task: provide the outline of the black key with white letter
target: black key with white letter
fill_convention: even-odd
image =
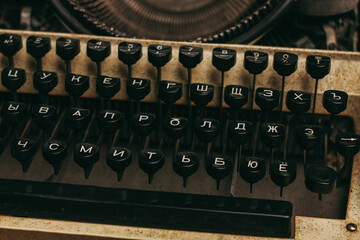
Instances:
[[[156,118],[155,114],[149,113],[139,113],[132,116],[132,118],[131,125],[132,129],[135,133],[136,134],[140,136],[146,136],[150,134],[154,129],[156,125]]]
[[[94,62],[101,62],[105,60],[110,54],[111,49],[111,45],[110,42],[106,41],[103,41],[94,39],[90,39],[87,43],[87,56]]]
[[[0,52],[2,53],[9,58],[12,58],[22,47],[22,42],[21,37],[20,35],[12,34],[1,34],[0,37]]]
[[[266,171],[266,164],[265,160],[260,158],[254,157],[248,157],[243,160],[241,160],[240,167],[240,174],[243,179],[250,184],[250,193],[252,193],[252,185],[256,183],[262,179],[265,175]]]
[[[65,78],[65,90],[72,96],[78,97],[82,95],[83,93],[89,89],[89,77],[87,76],[75,74],[67,74]]]
[[[227,133],[229,137],[234,143],[243,144],[247,141],[248,141],[251,136],[252,136],[253,126],[251,122],[239,120],[232,120],[234,121],[230,121],[228,126]]]
[[[256,104],[264,111],[271,111],[276,107],[279,105],[280,96],[280,92],[278,90],[267,88],[258,88],[256,91],[256,95],[255,100]]]
[[[286,77],[284,76],[289,76],[297,70],[297,68],[298,56],[294,54],[286,52],[276,52],[274,56],[274,61],[273,66],[275,71],[280,75]]]
[[[42,93],[48,93],[52,91],[57,85],[58,84],[58,80],[57,73],[53,72],[43,71],[38,71],[34,73],[33,78],[33,84],[35,89]]]
[[[205,142],[211,142],[217,135],[219,131],[220,123],[218,120],[214,119],[196,119],[195,122],[195,133],[200,140],[200,141]]]
[[[306,92],[296,91],[291,90],[289,91],[288,91],[286,99],[286,104],[288,108],[292,113],[297,114],[301,114],[306,112],[310,109],[311,101],[311,94]]]
[[[22,69],[9,67],[4,69],[3,70],[1,76],[2,80],[2,84],[9,90],[11,91],[15,91],[17,90],[25,83],[26,79],[26,75],[24,70]]]
[[[111,169],[117,173],[118,181],[121,181],[121,179],[126,168],[131,164],[132,158],[131,152],[129,149],[122,147],[112,147],[107,151],[106,160],[107,164]]]
[[[148,183],[151,185],[154,174],[157,172],[163,167],[165,159],[164,154],[163,152],[157,149],[145,149],[140,152],[138,157],[139,159],[139,166],[144,172],[148,174]]]
[[[56,42],[56,54],[62,59],[66,61],[72,60],[72,59],[80,53],[80,42],[78,39],[66,38],[58,38]]]
[[[189,46],[181,46],[179,50],[179,60],[182,65],[186,68],[190,69],[196,67],[203,59],[203,49],[199,47]]]
[[[32,107],[32,117],[35,122],[42,128],[46,128],[52,125],[53,125],[56,120],[57,116],[57,111],[56,107],[49,105],[37,104]]]
[[[326,56],[312,55],[311,56],[307,56],[306,61],[306,70],[307,72],[312,78],[317,79],[321,79],[325,77],[325,76],[329,74],[331,65],[331,59],[328,57]]]
[[[87,127],[88,124],[90,119],[90,114],[91,114],[90,110],[86,109],[76,108],[71,107],[66,110],[65,115],[67,122],[71,128],[75,129],[79,129]]]
[[[271,164],[270,171],[271,180],[277,185],[280,186],[280,196],[282,196],[283,188],[291,184],[296,178],[297,169],[296,162],[287,160],[285,161],[281,160],[277,160]]]
[[[186,187],[188,177],[192,175],[198,170],[199,166],[199,160],[198,155],[192,152],[181,152],[176,154],[173,160],[173,168],[176,173],[183,177],[183,187]]]
[[[164,121],[163,125],[164,129],[164,133],[171,138],[176,139],[178,139],[185,135],[188,125],[188,121],[186,118],[178,117],[172,117],[174,118],[169,118]]]
[[[98,94],[102,97],[106,99],[110,99],[111,98],[117,93],[120,91],[120,80],[121,79],[112,77],[104,76],[98,76],[96,80],[96,90]]]
[[[262,123],[260,129],[261,139],[264,144],[271,148],[279,147],[284,137],[285,132],[285,128],[284,125],[276,123]]]
[[[127,94],[134,100],[141,100],[145,98],[150,92],[150,80],[146,79],[134,78],[127,80]]]
[[[257,51],[246,51],[245,53],[244,66],[250,73],[256,75],[261,73],[267,68],[268,64],[268,54],[263,52]]]
[[[128,65],[132,65],[136,63],[142,56],[142,45],[138,43],[130,42],[121,42],[118,47],[118,57],[124,64]]]
[[[182,84],[177,82],[169,81],[161,81],[159,84],[159,96],[161,100],[168,104],[172,104],[174,103],[181,98],[182,94]]]
[[[99,160],[100,155],[99,150],[99,146],[89,143],[79,143],[75,145],[74,154],[74,160],[78,165],[84,169],[85,179],[89,178],[90,173],[94,164]]]
[[[21,163],[23,172],[27,172],[31,163],[32,159],[35,154],[37,150],[37,144],[34,140],[27,138],[20,138],[14,140],[11,145],[11,156],[17,160]]]
[[[216,187],[218,191],[220,186],[220,181],[230,174],[232,169],[233,163],[232,159],[227,156],[219,155],[212,155],[206,159],[206,168],[207,172],[210,176],[216,180]]]
[[[169,62],[172,56],[172,47],[170,46],[163,45],[159,45],[153,44],[155,45],[149,45],[148,48],[148,59],[151,64],[156,67],[162,67],[167,63]]]
[[[360,136],[354,133],[340,133],[336,135],[335,140],[335,146],[337,151],[343,156],[347,158],[351,159],[359,152],[360,144]]]
[[[2,108],[2,116],[5,122],[10,125],[16,125],[22,121],[26,117],[27,111],[27,106],[25,103],[13,102],[5,102]]]
[[[296,134],[297,142],[303,149],[308,150],[315,148],[319,142],[321,134],[322,134],[322,130],[319,126],[313,125],[299,125],[296,129]]]
[[[97,121],[98,119],[98,125],[101,130],[107,133],[115,132],[115,131],[121,127],[121,124],[124,117],[122,113],[118,111],[112,110],[103,110],[98,113]]]
[[[197,105],[200,106],[204,106],[206,105],[213,99],[214,95],[214,85],[204,84],[192,83],[190,89],[190,97],[193,102]]]
[[[31,36],[27,38],[26,44],[27,48],[27,52],[33,57],[36,59],[39,59],[43,57],[50,51],[51,47],[50,38],[47,37]]]
[[[249,89],[245,87],[238,85],[227,85],[225,88],[224,99],[225,103],[229,105],[231,108],[238,109],[242,108],[248,101],[248,95]]]
[[[334,90],[328,90],[324,92],[323,99],[323,105],[324,107],[329,113],[334,114],[338,114],[346,110],[348,98],[348,94],[346,92]]]
[[[231,49],[221,48],[214,48],[212,54],[212,64],[218,69],[216,70],[222,71],[224,72],[229,70],[235,65],[236,61],[236,51]]]
[[[58,174],[63,160],[66,158],[67,154],[67,144],[64,142],[56,140],[51,140],[46,142],[45,142],[42,149],[42,154],[44,158],[44,159],[52,165],[54,169],[54,174],[56,175]]]

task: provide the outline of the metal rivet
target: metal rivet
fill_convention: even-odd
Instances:
[[[357,231],[357,225],[353,223],[350,223],[346,225],[346,229],[351,232]]]

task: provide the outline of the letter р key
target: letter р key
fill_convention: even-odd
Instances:
[[[151,64],[156,67],[160,67],[164,66],[167,62],[169,62],[172,56],[172,48],[171,46],[159,45],[149,45],[148,48],[148,59]]]
[[[71,60],[80,53],[80,42],[78,39],[64,38],[58,38],[56,42],[56,53],[61,59],[66,60]]]
[[[181,46],[179,50],[179,60],[182,65],[186,68],[193,68],[197,66],[203,59],[203,49],[199,47],[187,46]]]
[[[0,37],[0,52],[4,54],[5,56],[10,57],[14,56],[22,47],[22,42],[21,37],[20,35],[12,34],[1,34]]]
[[[112,170],[116,172],[118,177],[118,181],[121,181],[121,179],[126,168],[131,164],[132,158],[131,152],[129,149],[122,147],[112,147],[107,151],[106,160],[107,164]]]
[[[56,140],[51,140],[46,142],[45,142],[42,149],[42,154],[45,160],[53,166],[54,170],[54,174],[57,175],[59,172],[61,164],[62,161],[66,158],[67,154],[67,144],[64,142]]]
[[[186,187],[188,177],[195,173],[198,170],[199,166],[199,160],[198,155],[192,152],[181,152],[176,154],[173,160],[173,168],[175,172],[179,175],[183,177],[183,187]]]
[[[96,145],[88,143],[79,143],[75,145],[74,156],[74,160],[78,165],[84,169],[85,178],[88,178],[92,169],[93,165],[99,160],[100,155],[99,151],[99,147]]]
[[[118,59],[122,61],[124,64],[128,65],[132,65],[136,63],[142,56],[142,45],[138,43],[128,42],[121,42],[118,47]]]
[[[154,129],[156,125],[156,118],[155,114],[149,113],[138,113],[132,116],[132,118],[131,125],[132,129],[137,135],[142,136],[146,136],[150,134]]]
[[[161,100],[168,104],[172,104],[174,103],[181,98],[182,94],[182,84],[180,83],[169,81],[160,81],[159,86],[159,96]]]
[[[294,54],[285,52],[276,52],[274,56],[274,61],[273,66],[275,71],[280,75],[286,77],[284,76],[288,76],[295,72],[297,69],[298,56]]]
[[[244,67],[252,74],[259,74],[261,73],[267,68],[268,64],[268,54],[263,52],[255,51],[247,51],[245,52]]]
[[[296,91],[291,90],[287,92],[286,103],[287,107],[292,113],[297,114],[301,114],[306,112],[310,109],[311,101],[311,94],[306,92]]]
[[[329,113],[334,114],[338,114],[346,110],[348,98],[348,94],[346,92],[333,90],[328,90],[324,92],[323,99],[323,105],[324,107]]]
[[[51,49],[50,38],[46,37],[30,36],[29,38],[28,36],[26,43],[27,47],[27,51],[30,55],[36,59],[38,59],[44,57],[50,50]]]
[[[219,71],[223,71],[224,72],[229,70],[235,65],[236,61],[236,51],[231,49],[221,48],[215,48],[213,49],[212,58],[212,63]]]
[[[197,105],[200,106],[204,106],[206,105],[213,99],[214,95],[214,85],[204,84],[192,83],[190,89],[190,97],[193,102]]]
[[[26,75],[24,70],[22,69],[9,67],[4,69],[3,70],[1,74],[2,82],[2,83],[7,89],[11,91],[15,91],[17,90],[25,83],[26,79]]]

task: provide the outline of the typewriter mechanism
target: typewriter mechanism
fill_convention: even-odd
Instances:
[[[26,5],[6,3],[2,7],[8,11],[1,15],[0,42],[0,215],[0,239],[211,239],[359,239],[360,209],[359,130],[360,56],[357,52],[357,1],[342,1],[341,7],[334,7],[334,1],[323,1],[330,6],[327,11],[310,1],[191,1],[179,2],[166,0],[121,1],[53,0],[49,5],[39,1]],[[301,9],[302,13],[291,19],[294,8]],[[228,14],[221,9],[233,5],[233,11]],[[283,34],[291,23],[297,29]],[[199,25],[200,18],[211,19],[204,25]],[[17,12],[20,22],[8,16]]]

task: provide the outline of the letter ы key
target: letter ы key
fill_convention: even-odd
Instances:
[[[220,181],[230,174],[233,166],[233,162],[232,159],[227,156],[219,155],[210,155],[206,160],[206,170],[209,175],[216,180],[216,187],[218,191],[220,186]]]
[[[203,142],[211,142],[215,138],[219,131],[220,123],[218,120],[214,119],[197,119],[196,118],[194,128],[195,126],[195,133],[198,138]]]
[[[296,178],[297,168],[296,163],[297,162],[285,160],[287,161],[277,160],[271,164],[270,171],[271,180],[277,185],[280,186],[280,196],[282,196],[283,191],[283,187],[285,187],[291,184]]]
[[[164,133],[168,136],[173,139],[178,139],[185,135],[188,125],[188,121],[186,118],[178,117],[173,117],[175,118],[170,118],[164,121],[163,128],[164,126]]]
[[[262,179],[265,175],[266,171],[266,164],[265,160],[260,158],[254,157],[248,157],[241,161],[240,166],[240,175],[244,180],[250,184],[250,193],[252,193],[252,185],[256,183]]]
[[[323,99],[323,105],[324,107],[329,113],[334,114],[338,114],[346,110],[347,105],[348,95],[346,92],[333,90],[328,90],[324,92]]]
[[[88,124],[90,119],[90,112],[88,109],[84,109],[76,108],[70,107],[72,108],[68,108],[65,113],[66,120],[69,125],[72,129],[81,129],[87,127]]]
[[[192,83],[190,89],[190,97],[193,102],[197,105],[200,106],[204,106],[206,105],[213,99],[214,95],[214,85],[204,84]]]
[[[249,92],[248,88],[238,85],[229,85],[225,87],[224,99],[225,103],[229,105],[230,107],[238,110],[239,109],[243,107],[248,101],[248,92]]]
[[[138,157],[139,159],[139,166],[144,172],[148,174],[148,183],[151,184],[153,179],[154,174],[160,170],[163,167],[165,159],[164,154],[163,152],[157,149],[145,149],[140,152]]]
[[[264,111],[271,111],[276,107],[279,105],[280,96],[280,92],[278,90],[267,88],[258,88],[256,91],[255,101],[258,106]]]
[[[106,156],[106,160],[107,164],[111,169],[117,173],[117,177],[118,181],[121,181],[124,172],[127,167],[131,164],[132,158],[131,152],[129,149],[122,147],[111,147],[107,152]]]
[[[74,156],[74,160],[78,165],[84,169],[84,174],[86,179],[89,178],[93,165],[99,160],[100,155],[99,150],[99,146],[89,143],[79,143],[75,145]]]
[[[122,113],[118,111],[112,110],[103,110],[99,112],[97,117],[98,125],[98,126],[103,132],[108,133],[114,132],[121,127],[122,121],[124,117]]]
[[[26,44],[27,48],[27,52],[33,57],[36,59],[39,59],[45,56],[50,50],[51,49],[50,38],[46,37],[31,36],[27,38]]]
[[[54,170],[54,174],[57,175],[59,172],[61,167],[62,161],[66,158],[67,154],[67,144],[64,142],[56,140],[51,140],[45,142],[42,149],[42,154],[45,160],[52,165]]]
[[[155,114],[149,113],[137,113],[132,116],[131,126],[133,131],[138,135],[141,136],[146,136],[150,134],[154,129],[156,125],[156,118]]]
[[[167,104],[172,104],[174,103],[181,98],[182,94],[182,84],[180,83],[169,81],[160,81],[159,86],[159,98]]]
[[[231,49],[221,48],[214,48],[212,54],[212,63],[217,69],[218,70],[224,72],[229,70],[235,65],[236,61],[236,51]]]
[[[138,43],[128,42],[121,42],[118,47],[118,59],[122,61],[124,64],[128,65],[132,65],[136,63],[142,56],[142,45]]]
[[[25,83],[26,79],[26,75],[24,70],[22,69],[9,67],[4,69],[3,70],[1,74],[2,82],[2,83],[7,89],[11,91],[15,91],[17,90]]]
[[[276,52],[274,56],[274,60],[273,67],[276,72],[280,75],[286,77],[284,76],[289,76],[297,70],[297,68],[298,56],[294,54],[285,52]]]
[[[197,66],[203,59],[203,49],[199,47],[187,46],[181,46],[179,50],[179,60],[182,65],[186,68],[193,68]]]
[[[88,76],[73,74],[67,74],[65,78],[65,89],[71,96],[78,97],[82,95],[83,93],[89,89],[89,78]]]
[[[306,70],[309,75],[313,78],[316,79],[320,79],[324,78],[328,73],[329,75],[331,64],[331,60],[329,57],[325,56],[324,56],[310,55],[312,56],[307,56],[306,61]]]
[[[192,152],[181,152],[176,154],[173,160],[173,168],[175,172],[179,175],[183,177],[183,187],[185,188],[187,184],[188,177],[195,173],[198,169],[199,167],[199,160],[198,155]]]
[[[268,54],[263,52],[255,51],[246,51],[245,53],[244,66],[250,73],[255,75],[258,74],[262,73],[267,67],[268,65]]]
[[[56,107],[49,105],[48,105],[37,104],[32,107],[32,112],[31,110],[33,120],[43,129],[50,127],[56,121],[57,115],[57,111]]]
[[[98,94],[102,97],[106,99],[110,99],[111,98],[117,93],[120,91],[120,79],[106,76],[98,76],[96,80],[96,90]]]
[[[35,154],[37,150],[37,144],[34,140],[27,138],[18,138],[13,141],[11,145],[11,156],[17,160],[21,163],[23,172],[27,172],[29,168],[32,161],[32,159]]]
[[[78,39],[64,38],[58,38],[56,42],[56,54],[62,59],[66,61],[69,60],[71,60],[80,53],[80,42]]]
[[[317,145],[319,141],[320,137],[322,133],[322,129],[318,126],[310,125],[299,125],[296,129],[296,138],[297,142],[303,149],[307,150],[314,149]]]
[[[169,62],[172,56],[172,48],[171,46],[157,45],[149,45],[148,48],[148,59],[151,64],[156,67],[160,67],[164,66],[167,62]]]
[[[285,129],[284,125],[276,123],[263,123],[262,125],[261,123],[260,131],[261,139],[264,144],[271,148],[274,148],[280,146],[282,139],[283,141]]]
[[[127,93],[130,97],[131,99],[136,100],[141,100],[145,98],[150,92],[150,80],[146,79],[134,78],[127,80]]]
[[[292,113],[297,114],[302,114],[306,112],[310,109],[311,101],[311,94],[306,92],[296,91],[291,90],[289,91],[288,91],[286,99],[286,105],[287,107]]]
[[[34,88],[38,90],[41,93],[48,93],[52,91],[57,85],[58,84],[58,80],[57,73],[53,72],[43,71],[38,71],[34,73],[33,78],[33,84]]]
[[[0,52],[4,54],[7,57],[11,57],[15,55],[22,47],[22,42],[21,37],[20,35],[10,34],[1,34],[0,37]]]
[[[87,56],[94,62],[101,62],[105,60],[110,54],[111,48],[110,42],[106,41],[103,41],[94,39],[90,39],[87,43]]]
[[[6,102],[3,104],[2,111],[2,116],[5,123],[10,125],[15,126],[20,123],[20,122],[26,118],[27,110],[27,106],[25,103],[11,102]]]

